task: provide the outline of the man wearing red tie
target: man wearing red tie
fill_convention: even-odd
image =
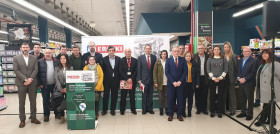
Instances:
[[[147,44],[144,49],[145,49],[145,54],[138,57],[137,71],[138,75],[137,77],[139,85],[145,86],[144,87],[144,91],[142,97],[142,113],[143,115],[147,113],[145,112],[149,112],[150,114],[154,114],[153,109],[153,68],[156,61],[156,56],[152,55],[151,52],[151,45]]]
[[[177,119],[179,119],[179,121],[183,121],[182,115],[183,105],[183,100],[184,86],[186,86],[186,77],[188,72],[188,68],[185,60],[183,57],[179,57],[179,48],[180,47],[176,46],[172,49],[172,57],[167,59],[165,67],[165,73],[167,77],[168,81],[167,85],[168,87],[168,112],[169,114],[168,121],[172,121],[173,119],[174,112],[173,109],[175,97],[177,97],[177,103],[178,107],[177,112]]]

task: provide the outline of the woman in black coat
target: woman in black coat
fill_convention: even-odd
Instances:
[[[188,99],[188,117],[191,117],[191,114],[193,102],[193,98],[194,90],[197,88],[199,88],[200,80],[200,73],[198,65],[197,66],[196,62],[193,62],[193,59],[194,57],[192,53],[188,51],[183,54],[183,56],[185,59],[187,63],[188,67],[188,74],[186,80],[187,84],[184,91],[184,102],[183,107],[184,105],[183,112],[185,112],[186,106],[186,99]]]

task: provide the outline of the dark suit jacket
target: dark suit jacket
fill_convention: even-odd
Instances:
[[[138,74],[137,76],[137,80],[140,81],[140,79],[142,83],[146,85],[147,84],[151,84],[149,83],[153,84],[153,70],[156,60],[156,56],[155,56],[151,54],[150,56],[151,62],[150,60],[151,65],[150,63],[150,69],[149,71],[148,64],[146,58],[146,54],[142,55],[138,57],[137,72]]]
[[[192,81],[193,89],[195,89],[196,85],[200,85],[200,69],[198,67],[197,63],[193,61],[192,62],[192,66],[191,71]],[[186,79],[188,75],[189,74],[187,74]]]
[[[188,69],[187,64],[184,58],[182,57],[178,57],[178,68],[176,68],[176,65],[173,57],[169,58],[168,58],[166,62],[165,69],[165,73],[167,77],[168,81],[168,86],[174,87],[173,84],[173,82],[177,82],[179,81],[181,82],[181,86],[186,86],[186,77],[188,73]]]
[[[236,78],[237,73],[238,63],[238,59],[237,55],[233,54],[232,58],[229,60],[228,65],[228,74],[226,74],[230,77],[229,78],[231,84],[235,84],[236,82],[236,80],[237,76]]]
[[[103,68],[104,78],[104,83],[109,84],[111,84],[113,81],[113,74],[114,72],[114,76],[115,80],[119,82],[120,80],[120,57],[116,56],[115,57],[115,65],[114,69],[113,69],[109,60],[109,56],[107,55],[108,56],[104,57],[103,62],[103,66],[102,70]],[[119,84],[118,85],[119,87]]]
[[[137,73],[137,62],[138,62],[136,58],[131,57],[131,62],[130,69],[131,75],[129,75],[131,76],[127,75],[128,69],[127,59],[128,58],[124,57],[120,60],[120,79],[123,80],[127,81],[129,77],[130,78],[131,78],[133,82],[133,89],[134,89],[137,83],[136,79]]]
[[[238,65],[238,72],[237,77],[244,78],[245,78],[246,82],[242,85],[247,86],[253,87],[254,85],[255,87],[256,81],[256,76],[257,70],[259,66],[257,59],[254,58],[250,56],[248,60],[246,62],[243,68],[243,70],[240,68],[242,68],[243,58],[239,60]]]
[[[34,81],[30,84],[36,86],[37,84],[37,76],[36,78],[38,71],[38,66],[37,57],[29,54],[28,65],[27,67],[26,64],[22,54],[20,54],[13,57],[13,65],[14,73],[16,74],[16,78],[15,82],[16,86],[24,86],[25,79],[32,78],[33,80]]]
[[[208,85],[209,83],[209,77],[207,71],[207,65],[206,67],[207,61],[210,56],[209,54],[205,53],[204,69],[205,83],[205,85]],[[195,61],[198,66],[199,72],[201,70],[201,66],[199,54],[197,52],[194,56],[194,63]]]
[[[95,57],[96,63],[100,63],[99,64],[102,68],[103,70],[103,61],[102,54],[95,52]],[[83,57],[82,61],[83,67],[88,64],[84,63],[87,61],[89,55],[90,57],[91,53],[89,52],[84,54],[83,53]]]

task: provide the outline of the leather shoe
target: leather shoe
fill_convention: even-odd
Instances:
[[[263,123],[258,122],[257,121],[254,125],[258,127],[264,124],[261,124]]]
[[[265,121],[265,124],[270,124],[270,120],[269,119],[266,123]],[[274,119],[274,125],[278,124],[277,123],[276,119],[275,121]]]
[[[107,111],[102,111],[102,114],[103,116],[107,114]]]
[[[113,109],[111,112],[112,117],[113,116],[115,116],[115,111]]]
[[[235,117],[240,118],[242,118],[248,116],[246,114],[242,113],[241,113]]]
[[[200,114],[201,112],[199,109],[196,113],[196,114]]]
[[[206,111],[202,111],[203,114],[208,115],[208,112]]]
[[[258,103],[254,103],[254,107],[259,107],[261,105]]]
[[[120,114],[123,115],[124,115],[124,111],[120,111]]]
[[[44,122],[48,122],[49,120],[49,116],[44,116]]]
[[[222,118],[222,114],[220,113],[218,113],[218,117],[221,118]]]
[[[57,119],[61,119],[61,115],[55,115],[56,120]]]
[[[215,117],[215,113],[212,113],[211,112],[210,117],[214,118],[212,117]]]
[[[31,123],[37,124],[41,124],[41,122],[36,119],[33,119],[32,121],[31,119]]]
[[[191,117],[193,115],[190,113],[188,113],[188,117]]]
[[[230,112],[229,116],[231,116],[235,115],[235,112]]]
[[[252,120],[254,118],[252,116],[248,116],[247,115],[246,120]]]
[[[137,112],[134,110],[130,111],[135,115],[137,115]]]
[[[154,114],[153,110],[151,110],[147,111],[151,114]]]
[[[177,118],[179,121],[183,121],[183,120],[182,116],[178,116]]]
[[[98,120],[99,114],[95,114],[95,120]]]
[[[25,127],[25,121],[21,121],[19,125],[19,128],[21,128]]]
[[[186,118],[187,117],[185,112],[183,112],[182,115],[182,117]]]
[[[172,115],[171,117],[170,115],[168,118],[168,121],[172,121],[173,119]]]
[[[146,110],[142,110],[142,115],[144,115],[148,112]]]

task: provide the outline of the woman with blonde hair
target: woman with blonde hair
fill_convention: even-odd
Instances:
[[[232,47],[230,43],[231,42],[225,42],[223,46],[224,50],[224,55],[227,60],[228,66],[228,72],[225,79],[225,86],[224,97],[224,101],[226,101],[228,97],[229,103],[229,108],[230,114],[228,115],[232,116],[235,115],[236,107],[236,98],[235,91],[236,75],[238,63],[238,59],[236,54],[233,53]]]

